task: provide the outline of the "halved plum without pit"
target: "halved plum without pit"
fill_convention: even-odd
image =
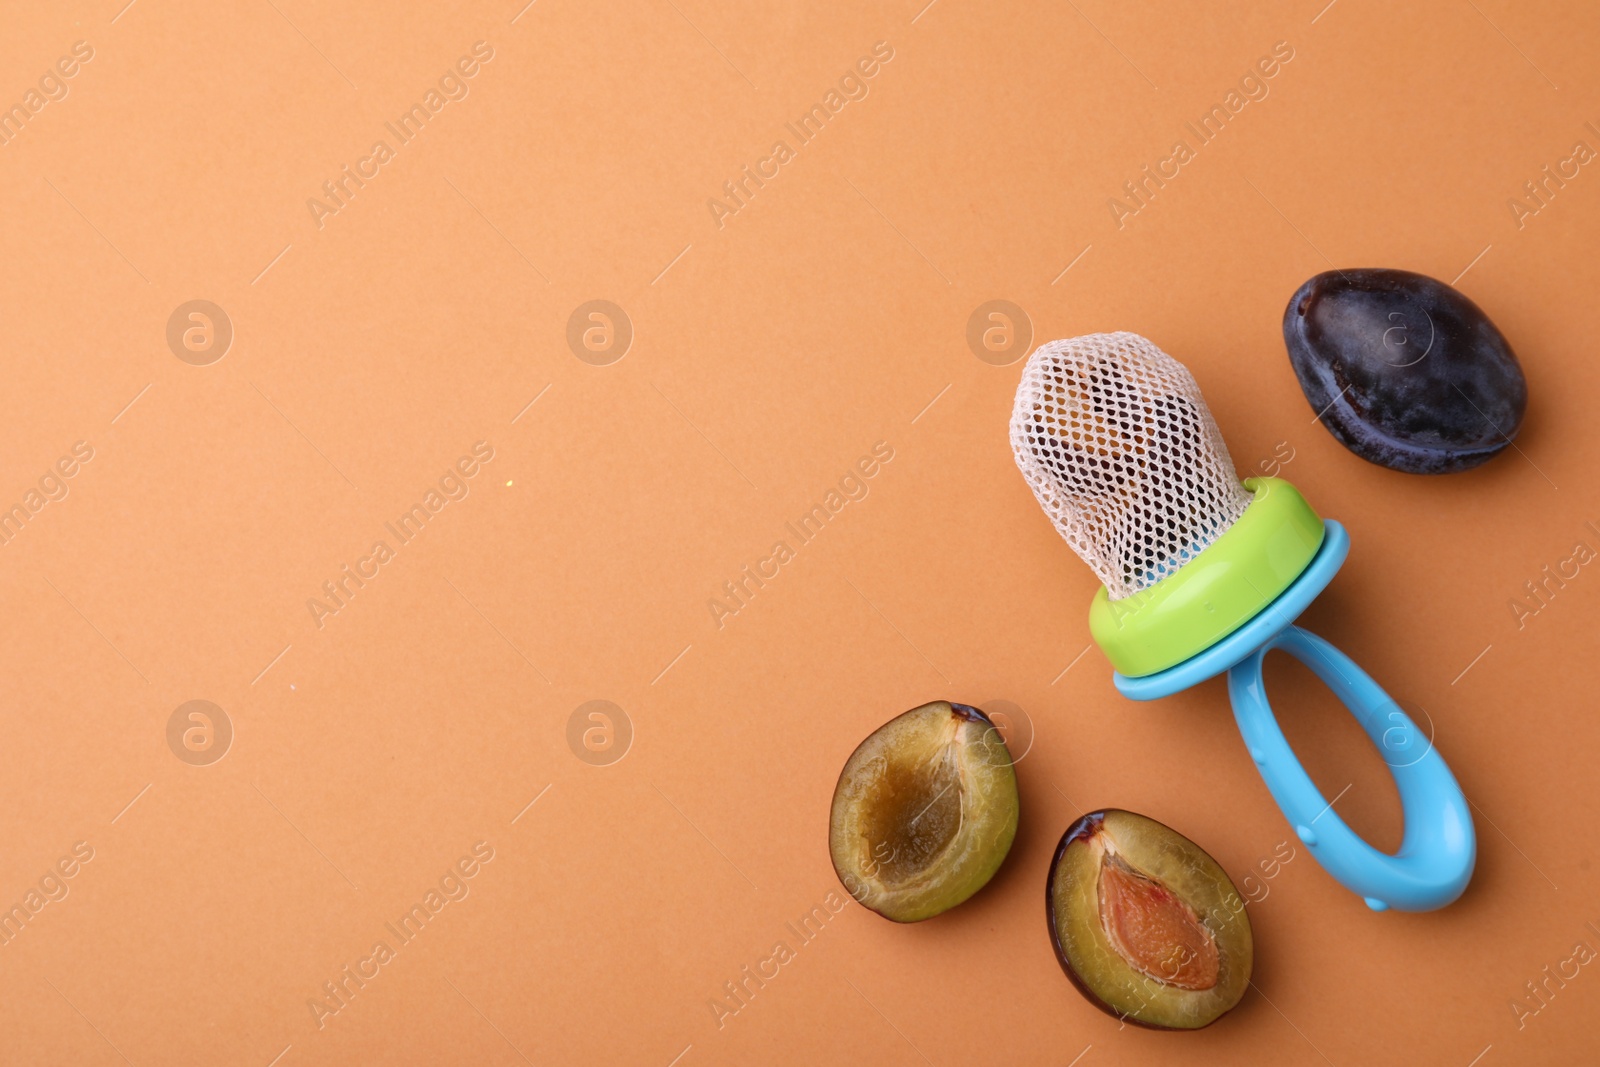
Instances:
[[[914,922],[932,917],[964,901],[989,881],[1006,857],[1017,829],[1019,800],[1011,756],[994,724],[978,708],[937,700],[897,716],[866,738],[849,758],[838,781],[832,803],[829,843],[833,866],[845,887],[860,904],[896,922]]]
[[[1086,998],[1110,1014],[1142,1026],[1161,1029],[1196,1029],[1210,1024],[1237,1004],[1248,986],[1253,958],[1253,939],[1244,901],[1223,869],[1197,845],[1159,822],[1117,808],[1083,815],[1064,835],[1053,861],[1047,885],[1047,915],[1051,936],[1060,964]]]

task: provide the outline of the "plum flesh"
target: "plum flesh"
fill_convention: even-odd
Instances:
[[[1479,466],[1506,448],[1518,434],[1527,403],[1527,385],[1515,353],[1490,319],[1464,293],[1424,275],[1394,269],[1353,269],[1320,273],[1303,284],[1289,300],[1282,324],[1290,362],[1314,413],[1340,443],[1369,462],[1407,473],[1447,473]]]
[[[1253,958],[1253,938],[1243,899],[1221,867],[1193,842],[1155,820],[1116,808],[1083,815],[1064,835],[1053,860],[1047,884],[1047,918],[1052,942],[1064,970],[1088,1001],[1120,1019],[1154,1029],[1196,1029],[1209,1025],[1236,1005],[1248,987]]]
[[[830,857],[842,884],[860,904],[895,922],[926,920],[963,902],[985,885],[1004,861],[1016,833],[1019,805],[1015,774],[1008,749],[993,723],[976,707],[937,700],[897,716],[863,740],[845,764],[833,796],[829,837]]]

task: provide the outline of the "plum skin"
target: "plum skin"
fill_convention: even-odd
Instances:
[[[1477,467],[1502,451],[1516,438],[1526,408],[1528,388],[1516,355],[1492,321],[1466,295],[1428,276],[1395,269],[1364,268],[1323,272],[1306,281],[1290,298],[1283,317],[1283,333],[1291,365],[1313,411],[1335,439],[1364,460],[1407,473],[1449,473]]]

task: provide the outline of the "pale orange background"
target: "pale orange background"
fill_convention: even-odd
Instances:
[[[1510,1002],[1600,926],[1595,639],[1600,581],[1587,567],[1519,630],[1508,601],[1582,540],[1600,549],[1594,328],[1600,177],[1587,167],[1519,229],[1506,201],[1600,125],[1599,29],[1587,5],[1476,0],[1252,3],[571,3],[334,4],[297,0],[11,3],[0,39],[0,103],[13,104],[79,39],[95,56],[0,154],[0,308],[8,384],[0,431],[0,502],[11,506],[78,440],[96,455],[1,553],[1,905],[19,899],[79,840],[95,856],[0,954],[0,1060],[32,1064],[935,1064],[1542,1063],[1595,1059],[1600,969],[1588,965],[1520,1027]],[[1252,907],[1257,988],[1218,1026],[1189,1036],[1123,1029],[1077,996],[1046,943],[1042,885],[1056,839],[1082,810],[1119,805],[1173,824],[1242,880],[1291,836],[1239,743],[1220,681],[1148,706],[1120,699],[1085,624],[1094,578],[1052,531],[1013,466],[1005,430],[1020,365],[990,366],[967,348],[968,316],[992,298],[1025,308],[1035,341],[1115,328],[1143,332],[1194,369],[1242,471],[1291,450],[1282,473],[1353,534],[1349,564],[1306,617],[1427,721],[1476,810],[1479,869],[1461,902],[1433,915],[1372,914],[1299,851]],[[1330,266],[1397,266],[1452,280],[1492,315],[1521,355],[1532,397],[1519,447],[1471,474],[1417,479],[1361,462],[1314,423],[1284,356],[1279,315],[1297,284]],[[784,926],[836,891],[824,830],[836,772],[859,739],[893,714],[937,697],[1023,708],[1037,736],[1019,767],[1023,824],[1008,863],[986,891],[937,921],[899,928],[851,906],[802,948]],[[1338,706],[1299,667],[1273,664],[1270,681],[1292,741],[1353,826],[1392,847],[1401,821],[1385,768]],[[319,1030],[307,1003],[479,840],[495,849],[469,889]],[[478,440],[495,459],[345,607],[317,628],[305,604]],[[1118,230],[1106,203],[1281,40],[1295,58],[1147,207]],[[305,205],[480,39],[495,58],[321,230]],[[707,603],[880,440],[895,456],[825,530],[719,630]],[[869,88],[719,229],[706,204],[881,40],[894,49]],[[203,297],[226,309],[236,337],[219,363],[192,367],[167,349],[166,321],[179,304]],[[167,748],[168,717],[192,698],[220,704],[237,734],[221,762],[191,767]],[[593,367],[567,349],[568,315],[593,298],[623,306],[636,334],[622,361]],[[621,762],[590,766],[567,747],[567,717],[593,698],[624,708],[635,735]],[[783,938],[797,956],[720,1028],[708,1002]]]

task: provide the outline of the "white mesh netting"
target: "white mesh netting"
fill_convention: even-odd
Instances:
[[[1040,347],[1029,357],[1017,393],[1009,432],[1016,462],[1055,528],[1105,585],[1112,601],[1126,598],[1159,581],[1198,554],[1238,519],[1253,498],[1238,479],[1222,436],[1189,370],[1140,335],[1122,332],[1055,341]]]

